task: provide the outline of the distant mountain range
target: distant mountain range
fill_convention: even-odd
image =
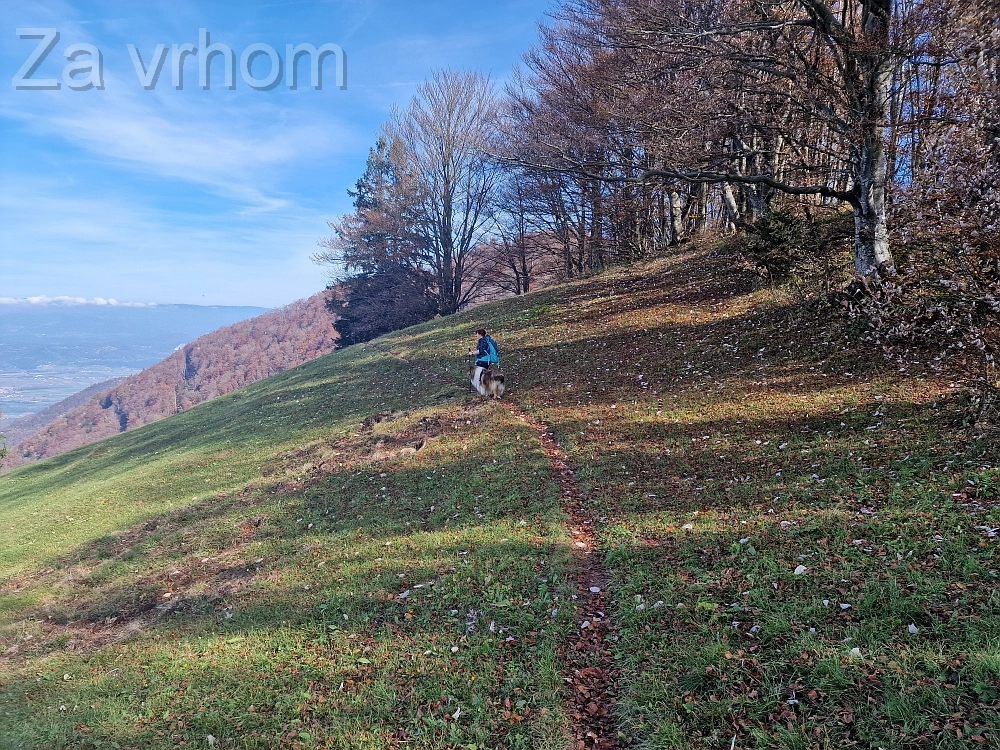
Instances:
[[[91,387],[43,413],[4,427],[9,439],[16,434],[20,439],[10,452],[6,467],[53,456],[163,418],[333,351],[337,341],[332,318],[325,306],[326,292],[216,330],[182,346],[157,364],[122,380],[110,383],[108,388]],[[53,422],[37,425],[47,416],[53,416]],[[23,435],[28,426],[36,429],[28,435]],[[137,346],[132,348],[126,350],[137,356]]]

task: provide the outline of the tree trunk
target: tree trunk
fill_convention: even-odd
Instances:
[[[737,227],[741,226],[742,221],[736,199],[730,183],[723,183],[722,190],[723,200],[729,220],[733,226]]]
[[[866,117],[862,123],[857,158],[855,218],[855,270],[861,277],[869,278],[882,268],[891,268],[893,264],[889,241],[886,212],[887,160],[885,140],[889,114],[892,73],[892,59],[888,47],[888,30],[893,0],[873,0],[867,10],[863,28],[871,51],[858,55],[865,88],[860,93]]]
[[[522,244],[521,253],[522,287],[522,293],[528,293],[530,289],[530,282],[533,268],[529,268],[527,254],[527,247]]]
[[[855,269],[858,275],[869,278],[879,270],[893,265],[888,233],[885,199],[887,165],[884,145],[879,144],[864,144],[861,149],[857,190],[858,202],[855,208]]]
[[[678,245],[684,238],[683,211],[679,194],[675,189],[670,194],[671,245]]]
[[[657,234],[656,243],[654,249],[658,251],[670,245],[669,235],[668,212],[665,191],[661,189],[657,191],[657,212],[656,216]]]
[[[591,182],[591,239],[589,243],[588,264],[591,271],[599,270],[604,267],[603,248],[604,218],[604,208],[601,184],[596,180]]]
[[[694,227],[695,234],[703,234],[707,231],[708,223],[708,213],[710,197],[710,185],[707,183],[701,183],[694,192],[696,200],[696,212]]]

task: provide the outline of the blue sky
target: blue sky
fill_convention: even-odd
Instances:
[[[308,259],[327,230],[325,222],[351,209],[347,191],[363,171],[367,152],[393,105],[406,105],[415,87],[435,68],[480,69],[502,82],[537,37],[537,25],[552,6],[550,0],[515,0],[487,3],[386,0],[273,0],[269,2],[123,2],[43,0],[29,3],[0,0],[0,59],[3,71],[0,101],[0,298],[73,297],[139,302],[279,306],[323,289],[325,273]],[[198,87],[197,58],[187,58],[184,91],[171,87],[169,55],[155,91],[142,90],[125,45],[134,43],[147,63],[156,44],[197,44],[200,27],[239,53],[250,44],[267,43],[283,54],[287,43],[338,44],[347,52],[347,90],[336,88],[333,57],[326,59],[324,89],[278,87],[266,92],[253,90],[237,75],[235,91],[223,88],[222,57],[213,59],[213,86],[208,92]],[[16,28],[58,28],[61,40],[32,78],[61,78],[66,46],[90,42],[104,53],[104,91],[17,91],[11,80],[38,42],[17,38]],[[266,76],[267,58],[254,62],[254,76]],[[308,77],[304,61],[298,74]]]

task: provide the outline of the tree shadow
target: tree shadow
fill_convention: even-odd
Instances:
[[[303,478],[282,475],[269,484],[153,516],[121,535],[106,535],[79,546],[59,559],[62,591],[45,614],[49,648],[22,654],[24,667],[77,671],[85,664],[92,679],[66,683],[13,672],[0,689],[0,703],[20,695],[22,729],[6,731],[19,742],[113,741],[127,747],[174,747],[180,739],[203,745],[206,735],[238,737],[248,747],[292,746],[288,728],[329,737],[366,725],[382,742],[411,740],[419,745],[482,744],[509,732],[527,738],[535,729],[503,720],[503,702],[511,698],[556,717],[563,715],[554,668],[557,646],[572,614],[552,615],[574,590],[567,578],[568,546],[559,532],[558,488],[530,431],[501,409],[455,407],[437,414],[445,430],[418,452],[370,463],[361,452],[339,467]],[[418,419],[407,411],[359,427],[348,439],[371,449],[373,438],[411,436]],[[186,672],[197,644],[212,642],[221,650],[213,668]],[[74,716],[46,716],[49,704],[80,706]],[[303,692],[327,697],[303,713]],[[460,722],[446,718],[460,704],[466,717]],[[101,665],[110,660],[116,664],[113,680]],[[248,644],[267,653],[248,657]],[[75,652],[63,652],[69,638]]]

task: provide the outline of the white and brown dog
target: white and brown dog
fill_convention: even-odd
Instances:
[[[471,383],[474,389],[483,396],[500,399],[505,391],[505,378],[503,373],[480,366],[473,366],[469,371]]]

